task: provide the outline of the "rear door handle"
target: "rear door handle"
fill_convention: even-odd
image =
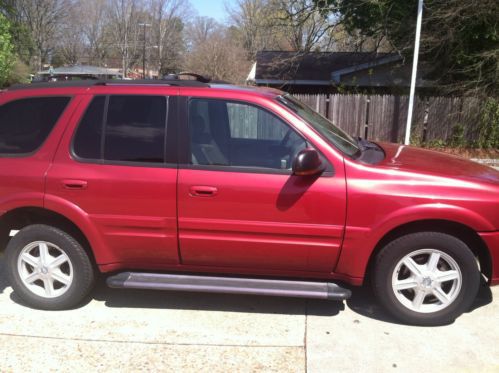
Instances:
[[[87,188],[87,181],[81,180],[72,180],[68,179],[62,181],[62,184],[65,189],[78,190],[82,190]]]
[[[189,195],[195,197],[212,197],[214,196],[218,193],[218,189],[216,187],[206,186],[191,186],[189,190]]]

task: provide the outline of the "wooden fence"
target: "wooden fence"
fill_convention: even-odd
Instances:
[[[324,95],[304,95],[296,94],[297,98],[329,119],[335,124],[353,136],[360,136],[372,140],[396,142],[404,142],[408,105],[408,96],[382,95],[344,95],[340,94]],[[448,97],[416,97],[414,105],[413,120],[411,136],[416,142],[429,143],[436,141],[447,141],[452,137],[457,125],[462,126],[464,139],[468,142],[475,140],[477,135],[476,131],[480,113],[480,103],[476,98]]]

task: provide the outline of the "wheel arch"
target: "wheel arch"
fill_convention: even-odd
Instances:
[[[34,206],[28,207],[22,207],[13,209],[0,216],[0,241],[3,245],[0,245],[0,251],[4,251],[3,250],[10,239],[10,232],[13,230],[19,230],[29,225],[36,224],[43,224],[52,226],[61,229],[69,234],[80,243],[87,253],[94,264],[97,263],[91,243],[82,229],[70,219],[59,213],[45,208]]]
[[[373,272],[375,259],[383,247],[384,247],[390,242],[405,235],[418,232],[428,231],[448,234],[462,240],[470,249],[478,259],[482,274],[486,276],[489,282],[492,276],[492,259],[488,248],[477,232],[467,225],[453,221],[441,219],[429,219],[410,222],[398,226],[392,229],[383,236],[377,243],[369,258],[365,274],[364,281],[369,281]]]

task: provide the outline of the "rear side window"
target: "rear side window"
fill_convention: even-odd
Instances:
[[[93,99],[86,112],[79,126],[74,139],[74,151],[77,156],[84,159],[101,159],[101,137],[103,125],[102,126],[106,97],[104,96],[100,96]]]
[[[98,96],[93,99],[80,123],[73,142],[73,151],[76,156],[85,159],[124,162],[165,163],[165,146],[167,106],[167,98],[162,96]]]
[[[30,154],[39,148],[45,141],[69,102],[70,97],[41,97],[21,99],[9,102],[0,107],[0,154],[20,155],[25,154]]]

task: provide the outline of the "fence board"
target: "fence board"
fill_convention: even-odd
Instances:
[[[437,140],[444,140],[449,138],[452,134],[452,130],[457,121],[460,110],[460,106],[461,98],[433,97],[428,102],[428,120],[426,141],[431,142]]]
[[[480,110],[479,110],[481,102],[478,98],[472,97],[464,97],[461,107],[461,113],[459,120],[459,124],[463,125],[465,131],[464,135],[467,141],[472,143],[478,140],[479,135],[478,133],[480,118]]]
[[[350,94],[314,95],[301,94],[296,97],[329,119],[336,125],[353,136],[365,136],[365,124],[367,123],[367,138],[372,140],[396,142],[404,142],[408,105],[408,96],[382,95],[354,95]],[[415,142],[431,142],[439,140],[448,141],[453,135],[454,127],[458,124],[464,126],[464,136],[466,141],[471,142],[477,138],[477,126],[480,110],[480,104],[476,98],[447,97],[415,97],[411,138]]]
[[[350,134],[354,136],[363,136],[363,130],[366,119],[367,96],[359,95],[344,95],[336,94],[330,96],[329,109],[327,117],[336,125]]]

